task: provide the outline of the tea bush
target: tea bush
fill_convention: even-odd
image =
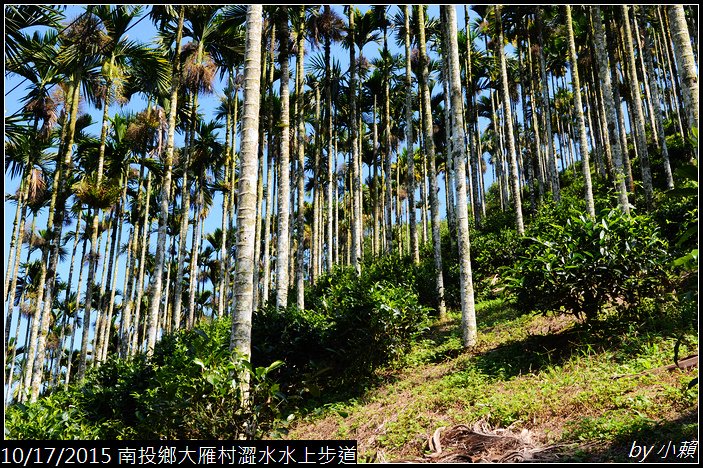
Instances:
[[[622,315],[636,310],[643,298],[655,299],[663,295],[669,274],[666,265],[668,259],[667,242],[660,237],[656,224],[647,216],[626,216],[616,209],[597,220],[582,215],[570,217],[564,225],[553,224],[539,236],[529,238],[522,259],[513,267],[506,270],[509,274],[508,283],[509,290],[514,294],[520,307],[527,311],[554,312],[564,311],[592,320],[607,306],[611,306]]]
[[[248,362],[229,351],[230,319],[222,319],[193,330],[183,330],[165,337],[156,344],[152,359],[146,359],[142,354],[126,361],[113,357],[89,372],[82,386],[72,386],[66,391],[60,390],[28,405],[16,404],[9,407],[6,422],[6,437],[14,439],[184,439],[258,438],[267,435],[274,429],[273,424],[281,415],[279,406],[285,400],[277,384],[270,381],[268,374],[283,364],[279,360],[267,367],[252,367]],[[245,376],[249,381],[249,403],[243,403],[240,383]]]
[[[293,306],[281,310],[271,305],[255,312],[252,339],[255,347],[254,362],[265,362],[274,358],[286,361],[286,366],[277,372],[277,378],[289,392],[298,394],[308,391],[315,394],[326,388],[341,387],[369,376],[375,368],[397,358],[407,350],[413,338],[425,328],[430,309],[419,304],[417,296],[405,282],[413,281],[412,265],[402,258],[390,256],[384,260],[362,272],[358,277],[352,268],[339,268],[321,278],[306,298],[307,309],[302,311]],[[398,275],[398,282],[374,281],[378,277]]]

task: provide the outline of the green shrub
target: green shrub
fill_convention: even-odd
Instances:
[[[267,306],[254,313],[252,335],[255,346],[253,356],[254,362],[265,362],[275,357],[287,363],[277,374],[277,379],[284,385],[288,394],[309,392],[316,394],[326,388],[337,388],[356,383],[371,375],[374,369],[397,358],[406,351],[415,335],[425,328],[430,310],[420,304],[412,286],[416,279],[414,268],[410,259],[397,256],[387,256],[375,263],[365,265],[359,277],[352,268],[336,268],[329,274],[322,277],[306,296],[306,310],[301,311],[294,307],[283,309]],[[395,278],[392,282],[380,278]]]
[[[668,281],[668,273],[665,267],[668,258],[666,241],[662,240],[652,219],[645,216],[625,216],[618,210],[612,210],[600,219],[591,219],[582,215],[572,217],[563,225],[553,224],[539,236],[528,238],[524,255],[514,267],[507,270],[509,274],[508,288],[516,297],[519,306],[527,311],[554,312],[563,311],[590,319],[596,318],[606,305],[611,305],[619,314],[635,311],[643,298],[657,298],[664,294],[664,287]]]
[[[279,360],[267,367],[254,368],[246,361],[229,350],[231,320],[222,319],[193,330],[183,330],[165,337],[157,343],[151,360],[140,355],[127,361],[113,357],[88,373],[83,385],[54,393],[26,406],[17,404],[10,406],[6,423],[6,437],[19,439],[212,439],[266,436],[273,430],[273,424],[280,415],[279,405],[284,399],[278,385],[270,380],[268,374],[283,364]],[[249,381],[248,403],[243,402],[240,383],[245,376]]]
[[[87,420],[83,408],[75,404],[74,394],[67,392],[57,392],[46,397],[42,398],[36,403],[26,404],[17,403],[8,407],[5,417],[5,438],[10,439],[53,440],[91,440],[102,439],[100,427]]]

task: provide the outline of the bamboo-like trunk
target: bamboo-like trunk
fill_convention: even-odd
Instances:
[[[405,97],[406,139],[408,163],[408,212],[410,252],[414,263],[420,264],[417,225],[415,203],[415,192],[416,188],[413,145],[414,141],[412,130],[412,118],[413,114],[412,103],[411,51],[410,36],[410,7],[405,4],[404,9],[405,31],[405,63],[406,67],[405,79],[406,93]]]
[[[237,252],[235,290],[236,304],[233,316],[230,344],[230,350],[236,350],[248,360],[251,355],[251,323],[253,311],[253,283],[255,223],[257,174],[257,147],[259,143],[259,111],[260,105],[262,8],[259,4],[248,7],[245,53],[244,99],[242,125],[241,165],[238,190],[239,204],[237,223]],[[248,377],[244,377],[241,385],[246,396],[248,389]]]
[[[639,154],[645,200],[648,209],[653,209],[654,205],[653,190],[649,158],[646,140],[645,124],[639,82],[637,75],[633,41],[627,5],[623,5],[622,10],[624,21],[624,29],[625,49],[627,66],[629,70],[630,88],[635,114],[636,140]]]
[[[65,152],[60,167],[56,172],[53,185],[57,188],[52,195],[49,210],[49,219],[47,223],[47,232],[51,233],[51,245],[45,252],[52,251],[48,259],[48,269],[46,265],[47,259],[43,253],[39,284],[44,286],[42,297],[37,302],[37,307],[32,325],[24,384],[24,389],[30,389],[30,401],[33,402],[37,399],[42,381],[46,342],[50,320],[50,311],[53,299],[57,264],[64,216],[65,206],[57,206],[57,193],[65,194],[66,184],[71,166],[80,91],[80,75],[75,75],[72,86],[73,96],[71,100],[70,124],[66,137],[66,145],[62,148]]]
[[[649,76],[651,98],[650,105],[651,103],[654,122],[654,134],[658,136],[658,144],[661,150],[667,187],[669,189],[674,189],[674,184],[664,129],[660,95],[657,80],[655,75],[651,50],[653,49],[653,44],[651,39],[651,35],[647,32],[646,23],[642,7],[639,7],[639,17],[642,24],[641,31],[644,37],[644,46],[640,48],[646,65],[645,70],[645,76]]]
[[[151,279],[151,299],[147,319],[147,355],[152,356],[156,340],[159,309],[162,290],[162,278],[165,260],[165,247],[167,231],[166,231],[169,212],[169,205],[172,180],[174,145],[178,91],[180,84],[180,59],[181,43],[185,10],[185,6],[181,6],[178,22],[175,43],[175,52],[173,60],[173,68],[168,125],[168,134],[164,162],[165,169],[161,192],[161,201],[154,272]]]
[[[559,202],[560,198],[559,176],[557,168],[556,159],[553,149],[553,136],[551,124],[551,113],[549,99],[549,94],[544,51],[543,26],[543,9],[539,8],[537,20],[537,25],[539,32],[539,50],[542,97],[542,109],[545,114],[546,128],[547,137],[545,142],[546,148],[546,159],[554,201]]]
[[[148,248],[148,244],[151,221],[149,214],[149,206],[151,191],[152,172],[149,172],[147,176],[145,211],[144,221],[142,226],[143,232],[141,239],[139,267],[136,286],[136,300],[135,311],[133,321],[133,329],[127,328],[128,332],[131,337],[129,341],[130,345],[128,352],[130,356],[136,354],[138,350],[139,341],[138,340],[140,319],[142,300],[144,292],[144,281],[146,253]],[[152,298],[152,300],[158,300],[158,298]]]
[[[304,96],[303,91],[305,43],[304,38],[305,12],[305,7],[301,5],[298,9],[299,30],[297,32],[297,40],[296,81],[295,79],[296,97],[297,143],[297,189],[298,207],[296,223],[297,241],[296,290],[296,304],[299,310],[304,310],[304,261],[305,219],[304,215],[305,209],[304,194],[305,176],[304,163],[305,149],[305,139],[306,135],[304,117]]]
[[[444,285],[442,267],[440,228],[440,218],[438,196],[438,187],[435,160],[435,150],[432,135],[433,128],[430,103],[430,95],[428,75],[428,60],[426,51],[424,6],[419,6],[418,11],[418,20],[421,73],[421,88],[423,111],[423,128],[430,183],[430,188],[429,192],[433,243],[437,298],[437,303],[439,315],[443,320],[446,315],[446,309],[444,295]]]
[[[276,304],[278,308],[286,308],[288,300],[288,288],[289,278],[288,269],[290,245],[289,238],[290,192],[290,162],[289,158],[290,152],[289,94],[288,39],[288,13],[283,11],[280,27],[279,63],[281,72],[280,85],[281,113],[280,123],[281,129],[281,137],[280,142],[281,146],[278,170],[278,215],[276,279]]]
[[[452,133],[455,144],[453,145],[455,165],[457,173],[456,181],[457,197],[457,222],[460,268],[460,291],[462,311],[462,343],[464,347],[469,348],[475,346],[477,339],[477,331],[470,254],[470,247],[465,167],[464,163],[466,159],[463,126],[463,116],[461,106],[461,95],[460,72],[458,49],[456,42],[457,32],[455,6],[444,7],[446,27],[445,36],[448,50],[446,59],[448,63],[451,94],[451,108],[453,119],[453,129]]]
[[[509,159],[508,163],[510,183],[515,213],[517,231],[519,235],[524,235],[524,226],[523,222],[521,194],[519,183],[520,176],[518,170],[517,161],[516,146],[514,138],[513,121],[510,103],[510,99],[508,87],[507,68],[503,44],[503,36],[500,5],[496,5],[496,16],[498,23],[497,27],[499,36],[497,45],[501,71],[503,104],[505,121],[507,128],[506,134]]]
[[[619,207],[624,213],[629,214],[629,202],[627,196],[627,191],[625,185],[625,175],[623,170],[622,159],[618,138],[619,132],[616,122],[616,117],[614,108],[611,78],[608,67],[605,43],[604,39],[605,31],[602,24],[600,6],[592,6],[591,11],[595,28],[594,33],[596,56],[598,64],[600,82],[602,83],[602,87],[604,100],[604,111],[607,122],[609,141],[613,157],[616,188],[619,196]]]
[[[333,224],[335,217],[335,195],[334,185],[335,183],[334,172],[336,161],[333,154],[333,129],[332,98],[331,79],[330,83],[325,87],[326,99],[327,165],[326,190],[327,198],[327,252],[326,261],[327,271],[330,272],[333,266],[334,235],[334,228]],[[330,63],[331,59],[331,40],[329,35],[326,35],[325,40],[324,52],[325,56],[325,76],[331,78],[331,67]],[[330,11],[330,5],[325,5],[325,12],[329,17]]]
[[[595,210],[593,196],[588,147],[585,121],[581,96],[580,82],[578,70],[578,59],[576,51],[571,12],[571,6],[565,5],[566,17],[569,40],[569,47],[571,63],[571,72],[572,78],[577,122],[579,129],[579,141],[585,185],[585,191],[586,207],[589,214],[592,218],[595,218]]]
[[[686,20],[684,10],[682,5],[669,5],[667,8],[667,16],[669,23],[670,31],[674,49],[674,55],[676,59],[678,73],[682,78],[683,83],[681,87],[688,125],[687,129],[694,128],[698,129],[698,78],[697,67]],[[696,149],[696,158],[698,153]]]
[[[361,212],[360,208],[361,182],[360,159],[357,146],[358,142],[357,113],[357,98],[356,94],[357,78],[356,64],[354,8],[351,5],[349,8],[349,31],[348,33],[350,41],[350,83],[349,87],[350,111],[350,119],[351,123],[350,134],[351,156],[351,172],[352,182],[350,187],[352,194],[352,210],[350,219],[351,237],[351,263],[357,274],[360,274],[361,241],[360,234]]]

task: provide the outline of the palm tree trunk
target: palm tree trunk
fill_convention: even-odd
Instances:
[[[325,76],[328,80],[325,91],[327,128],[327,175],[326,182],[327,204],[327,272],[331,271],[333,264],[333,252],[335,244],[333,234],[333,227],[335,202],[334,193],[336,193],[333,184],[336,184],[334,176],[334,168],[336,161],[333,155],[333,126],[332,103],[331,74],[330,56],[331,52],[331,39],[328,33],[325,38],[324,52],[325,56]],[[325,5],[326,14],[329,15],[330,9],[330,5]]]
[[[419,252],[418,237],[415,204],[415,192],[416,188],[415,181],[414,155],[413,146],[414,140],[412,130],[412,118],[413,114],[412,103],[411,51],[410,36],[410,7],[406,4],[404,7],[405,31],[405,63],[406,67],[405,80],[406,91],[405,100],[405,105],[406,131],[405,136],[407,148],[408,180],[408,212],[410,236],[410,251],[414,263],[419,265]]]
[[[191,111],[189,128],[186,133],[184,146],[182,152],[184,158],[183,171],[181,186],[181,219],[179,235],[178,255],[176,277],[176,283],[174,289],[174,312],[180,315],[182,299],[182,295],[183,278],[185,271],[184,265],[185,261],[187,236],[189,228],[190,208],[190,197],[189,174],[191,164],[190,159],[191,148],[195,134],[197,111],[196,97],[195,92],[191,99]]]
[[[198,191],[194,215],[195,223],[193,233],[193,241],[192,241],[189,270],[189,299],[187,311],[188,311],[188,328],[192,328],[195,324],[195,297],[197,286],[199,268],[198,261],[200,251],[202,235],[201,227],[203,217],[202,212],[204,203],[203,196],[203,186],[205,179],[204,168],[202,168],[199,176],[196,180]]]
[[[628,9],[627,5],[622,5],[622,13],[624,17],[624,33],[626,60],[630,76],[630,88],[635,112],[636,138],[642,174],[643,186],[647,208],[651,210],[654,205],[652,181],[646,139],[644,116],[641,99],[639,82],[637,76],[636,65],[634,55],[633,39],[630,24]]]
[[[137,277],[136,290],[136,303],[133,321],[133,331],[128,327],[125,329],[131,334],[130,347],[128,354],[132,355],[137,352],[139,343],[139,330],[142,301],[144,290],[145,258],[148,247],[149,236],[151,228],[151,220],[149,214],[149,206],[151,191],[151,186],[152,174],[150,171],[147,176],[145,211],[144,221],[142,226],[143,232],[141,239],[139,268]],[[151,301],[159,301],[158,297],[152,297]]]
[[[623,170],[622,159],[618,138],[619,138],[619,130],[616,121],[611,80],[611,76],[609,72],[604,38],[605,34],[601,18],[600,6],[593,6],[591,9],[595,29],[594,33],[596,57],[598,64],[599,77],[602,87],[604,102],[604,111],[607,122],[609,142],[613,156],[615,179],[615,186],[618,192],[619,198],[619,207],[624,213],[629,214],[629,202],[627,196],[627,191],[625,185],[625,175]]]
[[[17,212],[15,224],[18,230],[16,236],[13,232],[13,239],[16,243],[14,250],[10,247],[11,257],[13,260],[12,267],[8,269],[5,284],[5,300],[7,304],[7,312],[5,322],[5,349],[9,351],[9,346],[10,330],[14,308],[15,294],[23,241],[27,206],[25,202],[25,195],[28,185],[23,178],[20,185]],[[21,216],[18,223],[17,216]],[[20,205],[22,205],[22,209],[20,211]]]
[[[351,225],[351,263],[358,275],[360,273],[361,241],[360,236],[361,210],[361,206],[359,198],[361,193],[360,157],[357,146],[358,142],[356,89],[357,85],[356,80],[356,61],[355,38],[355,28],[354,21],[355,13],[353,8],[350,4],[349,11],[350,59],[350,84],[349,89],[350,97],[350,118],[351,126],[350,131],[352,182],[351,186],[352,192],[352,211],[350,219]]]
[[[688,28],[685,17],[684,10],[682,5],[668,5],[667,12],[677,66],[678,74],[683,78],[682,91],[683,99],[686,110],[686,115],[689,129],[694,128],[698,129],[698,73]],[[696,160],[698,153],[696,149]]]
[[[50,322],[50,311],[53,299],[57,263],[64,217],[65,206],[57,206],[57,199],[58,193],[64,194],[66,189],[65,185],[70,169],[78,110],[78,104],[80,92],[80,75],[75,75],[73,81],[69,130],[66,135],[66,144],[63,149],[65,154],[59,168],[56,172],[53,186],[57,188],[52,195],[49,210],[49,218],[47,224],[47,232],[51,232],[51,245],[46,252],[52,250],[48,260],[49,264],[47,269],[47,259],[42,254],[42,260],[39,284],[44,286],[42,300],[37,300],[37,307],[32,325],[24,384],[25,390],[30,389],[30,401],[33,402],[37,399],[43,375],[42,371],[44,362],[46,339]]]
[[[452,247],[452,241],[456,236],[456,220],[454,195],[455,183],[455,171],[452,154],[454,154],[452,121],[449,86],[448,67],[445,60],[442,60],[441,71],[441,78],[444,95],[443,97],[445,110],[444,114],[445,132],[445,151],[446,155],[445,160],[445,191],[447,220],[450,242],[450,250]]]
[[[378,135],[377,112],[377,97],[375,93],[372,99],[374,99],[372,111],[373,128],[372,126],[373,140],[372,144],[373,150],[373,209],[373,226],[372,249],[372,255],[377,256],[380,251],[380,228],[380,209],[381,201],[379,195],[378,156]]]
[[[299,31],[297,33],[297,45],[296,78],[295,84],[296,88],[297,149],[298,170],[297,177],[297,189],[298,207],[296,224],[297,232],[297,254],[296,277],[296,303],[299,310],[304,310],[304,258],[305,222],[304,211],[305,205],[304,201],[305,195],[304,191],[305,179],[304,161],[305,153],[305,139],[306,135],[304,117],[304,95],[303,91],[305,43],[304,38],[305,6],[301,5],[298,10]]]
[[[242,126],[242,138],[240,155],[241,163],[238,191],[239,205],[237,220],[237,249],[235,291],[236,303],[232,323],[230,350],[236,350],[248,360],[251,355],[251,323],[253,311],[253,283],[255,222],[257,174],[257,155],[260,99],[262,8],[259,4],[248,7],[245,47],[245,60],[244,95]],[[248,390],[248,378],[244,378],[242,384],[245,395]],[[286,73],[283,73],[282,87],[287,88]],[[287,23],[282,29],[287,32]],[[285,145],[289,141],[284,139]]]
[[[177,104],[180,81],[180,54],[185,10],[185,6],[181,6],[179,16],[175,42],[175,52],[173,60],[173,68],[168,125],[168,135],[164,162],[165,172],[161,192],[161,201],[154,273],[151,279],[151,298],[147,320],[147,355],[152,356],[156,340],[158,319],[162,287],[162,278],[165,260],[166,231],[169,212],[169,201],[171,189]]]
[[[543,9],[539,8],[537,21],[537,25],[539,32],[539,50],[543,112],[545,113],[546,129],[546,139],[545,143],[547,152],[546,156],[551,188],[553,192],[554,201],[559,202],[560,198],[559,175],[557,170],[556,159],[553,149],[553,135],[551,125],[551,113],[550,109],[548,85],[544,52],[543,25]]]
[[[471,264],[465,166],[463,162],[467,159],[465,153],[462,105],[462,97],[458,46],[456,41],[457,35],[455,6],[444,6],[446,27],[445,34],[447,50],[447,57],[451,95],[451,110],[453,117],[453,128],[452,133],[455,144],[453,144],[455,165],[457,173],[456,181],[457,199],[457,221],[460,267],[460,292],[462,312],[462,342],[464,347],[469,348],[476,344],[477,332]]]
[[[13,228],[9,250],[10,265],[7,270],[4,285],[4,302],[8,300],[9,288],[11,277],[16,278],[19,260],[21,256],[24,222],[26,218],[26,195],[25,193],[28,189],[29,185],[26,179],[29,173],[29,167],[26,167],[23,174],[17,193],[17,206],[13,223]],[[5,331],[5,340],[6,348],[9,337],[9,324]],[[8,323],[10,319],[8,317],[5,323]]]
[[[261,303],[265,303],[269,301],[269,288],[271,276],[271,252],[270,243],[273,233],[271,230],[271,221],[274,215],[274,196],[273,191],[276,185],[274,178],[274,169],[275,165],[273,157],[273,132],[269,132],[268,136],[267,153],[267,177],[266,182],[267,186],[266,197],[266,214],[264,224],[263,270],[262,298]]]
[[[288,62],[288,14],[285,10],[281,12],[279,56],[279,61],[281,73],[280,84],[281,116],[280,120],[281,132],[280,144],[281,144],[278,175],[278,214],[276,282],[276,304],[278,308],[287,308],[288,296],[288,286],[289,280],[288,269],[290,245],[289,240],[290,188],[290,163],[289,159],[290,147],[289,75]]]
[[[579,128],[579,141],[583,170],[585,185],[585,196],[588,213],[593,218],[595,218],[595,210],[592,189],[588,147],[585,121],[581,96],[581,92],[578,68],[578,59],[576,51],[571,12],[571,7],[566,4],[566,15],[567,27],[569,38],[569,47],[571,63],[571,72],[572,78],[577,121]]]
[[[421,71],[421,87],[423,111],[423,128],[430,182],[430,188],[429,192],[434,256],[438,311],[441,318],[445,318],[446,310],[444,295],[444,287],[442,267],[439,202],[437,194],[438,188],[435,160],[435,150],[432,135],[433,128],[430,101],[430,92],[428,84],[428,60],[426,51],[424,6],[419,6],[418,11],[418,19]]]
[[[524,227],[522,213],[522,205],[517,162],[516,147],[514,138],[513,123],[508,86],[507,69],[506,61],[503,46],[503,36],[500,5],[496,5],[496,14],[498,33],[499,34],[497,46],[501,69],[502,89],[502,95],[505,121],[507,128],[506,134],[509,157],[509,175],[515,213],[517,231],[519,235],[524,235]]]
[[[647,31],[646,26],[646,22],[642,8],[640,6],[639,17],[642,24],[641,29],[644,39],[644,46],[640,48],[645,60],[646,67],[645,76],[649,76],[652,109],[655,125],[653,128],[658,136],[658,140],[662,155],[667,186],[668,189],[674,189],[674,184],[664,129],[661,102],[657,80],[655,75],[651,50],[654,48],[652,43],[651,36]]]
[[[79,231],[82,219],[83,212],[82,207],[79,207],[76,222],[76,227],[70,263],[69,272],[64,300],[65,307],[67,307],[70,299],[75,263],[75,259],[80,238]],[[68,320],[69,318],[67,313],[65,313],[62,325],[62,334],[59,340],[58,349],[63,351],[65,335],[64,331],[68,324]],[[55,380],[52,384],[53,387],[58,382],[61,363],[59,358],[55,371]],[[31,233],[34,229],[32,225]],[[78,304],[78,296],[77,298],[77,306]]]
[[[314,192],[313,207],[313,241],[312,270],[311,283],[315,285],[317,278],[321,275],[322,255],[322,227],[323,223],[321,205],[322,207],[322,194],[320,185],[321,155],[321,100],[320,83],[316,81],[314,86],[315,96],[315,136],[314,173],[313,178],[314,184],[313,188]]]
[[[674,53],[672,49],[670,37],[666,32],[667,30],[666,25],[668,17],[663,10],[664,6],[657,7],[657,15],[660,26],[661,42],[665,53],[666,63],[671,85],[670,90],[673,97],[673,103],[680,134],[684,137],[687,132],[683,125],[681,118],[681,108],[679,104],[679,93],[680,85],[678,79],[678,74],[674,74]]]

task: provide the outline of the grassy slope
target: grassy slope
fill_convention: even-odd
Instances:
[[[626,460],[633,440],[653,444],[697,439],[698,423],[697,387],[685,388],[696,372],[668,371],[630,375],[672,363],[674,340],[638,332],[636,328],[622,329],[612,326],[586,332],[584,326],[567,317],[522,316],[509,306],[497,300],[478,304],[479,346],[470,353],[462,350],[459,331],[460,316],[452,313],[448,322],[435,324],[422,341],[414,345],[413,351],[392,369],[384,371],[377,384],[358,397],[322,405],[292,427],[288,437],[292,439],[358,439],[360,461],[385,461],[420,457],[427,448],[427,439],[438,427],[487,421],[491,426],[530,430],[533,438],[542,444],[565,444],[561,450],[566,458],[576,461],[603,461]],[[680,356],[698,352],[682,346]],[[655,449],[648,460],[655,460]]]

